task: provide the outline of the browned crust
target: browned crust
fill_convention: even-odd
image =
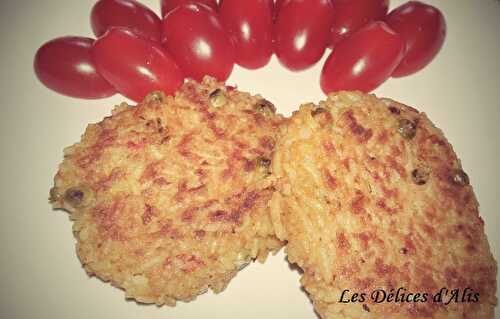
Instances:
[[[343,92],[332,95],[318,106],[330,112],[331,122],[318,121],[313,115],[315,106],[303,105],[282,130],[273,163],[273,169],[281,185],[272,202],[274,223],[280,238],[288,240],[287,252],[290,261],[298,264],[304,271],[302,282],[309,293],[319,314],[324,318],[493,318],[493,310],[496,304],[496,263],[492,257],[478,210],[478,205],[471,186],[457,183],[453,176],[463,169],[451,146],[440,131],[422,113],[394,101],[354,92]],[[430,302],[410,303],[372,303],[369,299],[363,303],[339,303],[342,289],[368,294],[379,287],[389,291],[402,286],[411,292],[434,293],[443,287],[464,289],[471,288],[480,294],[480,302],[444,305]],[[408,139],[398,133],[398,122],[406,118],[416,124],[416,136]],[[412,173],[417,167],[430,173],[424,185],[414,183]]]
[[[87,272],[124,289],[129,297],[145,303],[174,304],[176,300],[188,301],[210,288],[217,292],[222,290],[242,265],[256,258],[264,259],[269,251],[276,251],[281,244],[274,235],[268,214],[267,204],[273,192],[273,182],[267,171],[253,164],[261,157],[270,158],[275,142],[275,132],[282,119],[278,114],[261,114],[254,106],[263,98],[235,90],[227,90],[223,84],[208,78],[201,84],[191,81],[187,82],[173,98],[154,93],[137,106],[122,105],[113,110],[113,115],[96,124],[89,125],[81,141],[65,150],[65,158],[55,178],[55,185],[51,193],[54,206],[69,209],[73,220],[78,254]],[[226,98],[225,105],[216,107],[211,102],[209,94],[218,88]],[[71,188],[83,191],[69,203],[64,193]],[[73,205],[83,196],[86,201]]]

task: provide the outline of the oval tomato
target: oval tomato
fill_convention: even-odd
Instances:
[[[166,15],[163,21],[163,44],[174,57],[178,64],[187,76],[199,81],[201,81],[206,74],[216,78],[221,81],[225,81],[231,73],[234,65],[234,49],[230,39],[223,27],[216,12],[208,7],[203,5],[193,3],[189,3],[178,7]]]
[[[272,54],[272,28],[273,24],[272,17],[273,0],[267,0],[244,1],[238,0],[225,0],[219,10],[219,16],[226,30],[232,38],[235,48],[235,59],[237,64],[249,69],[256,69],[262,67],[268,63]]]
[[[273,16],[273,20],[277,20],[276,19],[283,4],[285,0],[275,0],[274,3]]]
[[[389,0],[332,0],[334,15],[334,22],[332,28],[332,33],[331,44],[334,45],[351,34],[370,22],[383,19],[387,13],[389,5]]]
[[[57,92],[71,97],[92,99],[108,97],[116,93],[116,90],[96,71],[96,67],[92,61],[90,51],[95,40],[83,37],[61,37],[50,41],[41,46],[36,53],[34,61],[34,70],[39,80],[47,87]]]
[[[185,4],[189,2],[194,2],[206,5],[210,7],[215,10],[217,10],[217,4],[216,0],[161,0],[161,9],[162,17],[163,17],[169,12],[179,6]]]
[[[443,14],[435,7],[416,1],[411,1],[392,11],[387,18],[387,23],[392,29],[400,34],[405,39],[407,50],[407,54],[393,74],[392,77],[400,77],[415,73],[423,68],[433,60],[442,47],[446,36],[446,23]]]
[[[125,27],[131,30],[139,36],[155,41],[160,41],[161,37],[161,20],[155,13],[145,6],[133,0],[100,0],[93,6],[91,13],[91,24],[94,34],[99,37],[112,27]]]
[[[107,80],[121,93],[131,99],[138,102],[142,100],[146,95],[155,90],[163,91],[168,94],[172,94],[183,82],[183,77],[182,73],[177,65],[170,55],[157,43],[140,37],[136,35],[130,30],[122,28],[112,28],[103,36],[96,41],[91,51],[93,59],[100,74]]]
[[[307,1],[299,0],[288,0],[283,3],[281,7],[276,21],[274,30],[276,54],[281,64],[291,70],[296,71],[303,70],[315,64],[322,56],[329,41],[331,27],[333,19],[333,10],[330,0],[311,0]]]
[[[321,88],[327,94],[334,91],[345,90],[360,90],[364,92],[372,91],[389,78],[404,56],[405,52],[405,44],[402,37],[389,28],[384,22],[372,22],[338,44],[326,61],[321,72]]]

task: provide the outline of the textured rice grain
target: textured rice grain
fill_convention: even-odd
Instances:
[[[331,95],[317,106],[310,104],[303,105],[282,128],[273,160],[273,173],[279,180],[279,187],[271,202],[272,218],[278,238],[288,241],[286,251],[290,262],[298,264],[304,271],[301,281],[313,302],[316,310],[323,319],[396,318],[470,319],[493,318],[496,301],[496,264],[490,251],[474,193],[451,146],[442,134],[423,113],[394,101],[354,92],[342,92]],[[480,294],[479,302],[442,304],[430,302],[391,302],[375,303],[369,299],[375,289],[388,291],[404,287],[407,293],[428,293],[430,297],[444,287],[463,290],[469,287]],[[365,302],[340,303],[341,293],[348,288],[350,297],[354,293],[366,293]]]
[[[276,237],[269,216],[268,202],[273,192],[273,179],[263,161],[270,161],[275,142],[275,131],[282,119],[272,111],[262,112],[263,97],[237,91],[207,77],[202,84],[187,82],[174,97],[156,93],[149,95],[141,104],[134,106],[123,104],[115,108],[111,116],[96,124],[89,125],[80,142],[66,149],[50,195],[53,206],[70,212],[77,244],[77,252],[86,272],[125,290],[126,296],[141,302],[174,305],[177,300],[189,301],[209,289],[219,293],[244,265],[255,259],[264,260],[269,252],[276,252],[282,244]],[[212,99],[218,94],[217,104]]]

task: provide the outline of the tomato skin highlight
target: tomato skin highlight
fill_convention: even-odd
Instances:
[[[92,99],[104,98],[114,95],[116,91],[97,71],[95,65],[92,60],[90,53],[94,40],[86,37],[67,36],[54,39],[45,43],[38,49],[34,59],[34,68],[37,78],[48,88],[61,94],[68,96],[77,98]]]
[[[194,2],[206,5],[212,8],[212,9],[217,10],[218,6],[216,0],[161,0],[161,11],[162,17],[165,17],[165,15],[174,9],[179,6],[190,2]]]
[[[334,20],[332,28],[331,43],[333,46],[346,37],[355,32],[372,21],[383,20],[388,12],[389,4],[389,0],[332,0],[334,15]]]
[[[130,30],[122,28],[113,28],[95,42],[91,51],[92,57],[96,65],[98,72],[116,88],[121,93],[127,97],[137,102],[142,101],[145,96],[151,92],[156,90],[165,92],[167,94],[172,94],[182,85],[184,78],[181,71],[171,56],[157,43],[140,37],[135,34]]]
[[[256,69],[265,66],[269,61],[273,52],[272,33],[273,23],[272,16],[273,0],[256,0],[252,1],[230,0],[225,0],[219,9],[219,14],[221,21],[229,35],[233,41],[235,49],[235,62],[240,65],[248,69]]]
[[[403,77],[417,72],[429,64],[440,51],[444,43],[446,35],[446,23],[443,14],[435,7],[416,1],[410,1],[392,11],[387,18],[387,24],[405,39],[407,50],[407,55],[392,75],[394,77]]]
[[[174,58],[186,76],[198,81],[201,81],[205,75],[213,76],[220,81],[225,81],[231,73],[234,65],[235,57],[234,48],[230,38],[224,29],[220,20],[217,14],[213,9],[201,4],[189,3],[178,7],[167,14],[164,18],[162,26],[163,30],[163,45]]]
[[[275,51],[280,63],[287,68],[293,71],[305,70],[315,64],[322,56],[327,46],[330,36],[330,30],[333,20],[333,12],[332,5],[330,0],[288,0],[282,3],[274,28]]]
[[[159,42],[161,38],[161,19],[150,9],[136,1],[132,0],[99,0],[93,7],[91,13],[91,23],[92,29],[96,37],[100,37],[108,30],[112,27],[123,27],[132,30],[135,34],[153,41]]]
[[[359,90],[366,93],[372,91],[389,78],[404,56],[406,51],[403,38],[392,30],[383,22],[372,22],[338,44],[327,59],[323,67],[321,74],[321,88],[325,94],[335,91],[346,90]]]

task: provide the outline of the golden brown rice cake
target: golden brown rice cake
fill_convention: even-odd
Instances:
[[[304,271],[301,281],[311,298],[318,313],[323,319],[394,318],[431,318],[466,319],[493,318],[496,286],[496,265],[489,248],[477,202],[467,177],[451,146],[440,131],[422,113],[394,101],[354,92],[343,92],[331,95],[317,106],[310,104],[302,105],[282,129],[273,160],[272,171],[279,180],[279,191],[275,193],[271,202],[272,217],[279,239],[288,240],[286,250],[289,261],[298,264]],[[442,303],[431,300],[442,288],[459,289],[459,297],[453,297],[453,292],[443,293]],[[388,294],[401,287],[398,300],[387,301]],[[383,289],[387,295],[382,303],[373,302],[383,300],[384,292],[372,293],[378,289]],[[355,292],[358,300],[352,302]]]
[[[126,296],[141,302],[174,305],[176,300],[189,301],[210,288],[216,292],[222,291],[239,269],[254,259],[264,260],[269,252],[277,251],[282,243],[275,237],[269,214],[268,202],[273,192],[273,181],[269,171],[275,140],[276,127],[281,123],[281,116],[275,115],[274,105],[259,96],[252,96],[206,78],[202,84],[187,82],[174,97],[153,93],[137,106],[121,105],[115,108],[111,116],[96,124],[89,125],[80,142],[66,149],[50,195],[53,206],[70,212],[77,244],[77,253],[86,271],[125,290]]]

